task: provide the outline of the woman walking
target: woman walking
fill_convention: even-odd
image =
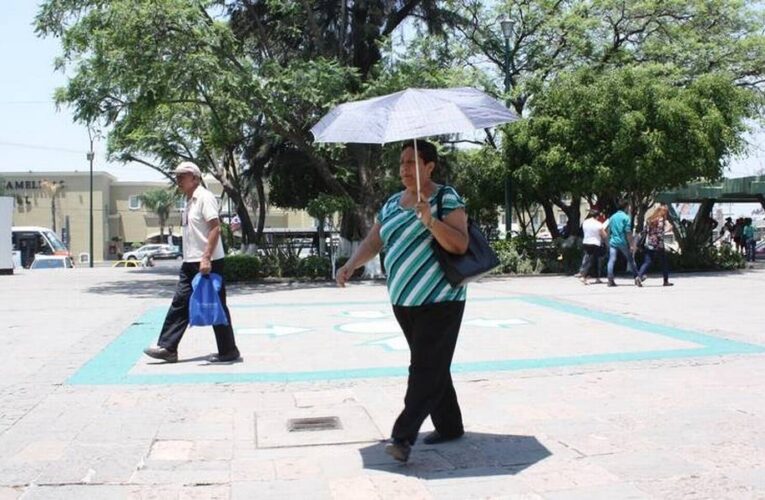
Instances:
[[[344,286],[355,270],[374,257],[384,248],[388,290],[395,315],[410,348],[409,376],[404,406],[392,429],[392,440],[384,450],[398,461],[406,462],[424,421],[429,414],[436,430],[424,438],[425,443],[434,444],[458,438],[464,434],[461,412],[450,373],[450,367],[464,311],[466,295],[466,287],[453,287],[448,283],[431,246],[434,240],[450,253],[464,254],[468,246],[467,218],[462,200],[453,188],[440,186],[430,179],[437,162],[437,151],[433,143],[417,140],[417,157],[411,140],[403,145],[400,157],[400,177],[405,189],[389,198],[378,213],[376,221],[369,233],[346,264],[337,271],[338,286]],[[437,194],[442,188],[442,220],[436,216]],[[418,193],[417,170],[421,181]]]
[[[584,254],[580,271],[580,278],[584,285],[588,285],[588,277],[593,264],[595,265],[596,273],[596,283],[601,283],[601,260],[605,253],[605,247],[604,247],[606,236],[604,225],[598,218],[600,214],[598,210],[593,208],[588,213],[585,220],[582,225]]]
[[[664,236],[667,220],[668,208],[664,205],[660,205],[649,217],[646,222],[646,236],[644,248],[645,254],[645,259],[639,271],[639,279],[643,282],[646,278],[646,273],[652,262],[658,259],[661,261],[663,280],[663,286],[673,286],[673,283],[669,282],[669,267],[668,260],[665,249]]]

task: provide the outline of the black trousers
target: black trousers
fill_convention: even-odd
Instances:
[[[461,414],[450,372],[450,367],[456,345],[465,305],[464,301],[452,301],[413,307],[393,306],[395,316],[402,329],[410,348],[410,360],[408,384],[404,402],[405,406],[395,423],[391,434],[394,439],[407,441],[414,445],[421,426],[425,419],[430,416],[436,430],[444,436],[460,435],[464,432]]]
[[[158,345],[176,353],[179,344],[188,326],[189,320],[189,304],[192,291],[192,280],[199,271],[199,262],[184,262],[181,267],[179,279],[174,297],[165,319],[159,338]],[[228,325],[213,325],[219,355],[223,355],[232,352],[236,347],[230,313],[226,303],[225,283],[223,282],[219,295],[228,320]],[[224,267],[224,259],[212,261],[212,272],[222,275]]]

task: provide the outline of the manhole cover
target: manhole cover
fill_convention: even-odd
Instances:
[[[330,408],[305,408],[279,409],[260,411],[255,414],[255,447],[260,448],[276,448],[373,442],[381,440],[383,436],[365,409],[359,405],[347,406],[343,405]]]
[[[335,430],[342,429],[341,423],[338,417],[334,416],[329,417],[297,418],[289,419],[287,423],[288,432],[305,432],[316,431]]]

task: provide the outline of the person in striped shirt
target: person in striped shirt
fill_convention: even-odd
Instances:
[[[405,142],[401,149],[399,174],[405,189],[393,195],[383,204],[369,233],[345,265],[338,270],[336,277],[338,285],[343,287],[356,269],[385,249],[384,263],[387,275],[387,285],[395,316],[408,342],[411,354],[408,381],[403,410],[394,424],[391,441],[385,451],[398,460],[406,463],[423,421],[430,416],[436,430],[424,437],[425,444],[434,444],[458,438],[464,434],[461,414],[450,372],[450,368],[462,319],[466,297],[466,287],[452,287],[446,279],[432,247],[434,240],[446,250],[456,254],[465,254],[468,246],[467,217],[463,200],[452,187],[438,185],[430,179],[438,161],[437,148],[431,143],[418,139],[416,159],[413,141]],[[442,219],[437,218],[437,193],[442,189]],[[421,188],[418,196],[415,170],[419,168]]]

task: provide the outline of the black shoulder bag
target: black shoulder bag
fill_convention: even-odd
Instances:
[[[465,254],[461,255],[452,254],[443,249],[434,237],[432,244],[435,253],[449,283],[455,287],[463,286],[472,281],[477,280],[497,267],[501,263],[477,225],[472,219],[468,219],[468,231],[469,241],[468,248]],[[437,195],[437,218],[442,221],[443,209],[442,198],[446,186],[442,186]]]

